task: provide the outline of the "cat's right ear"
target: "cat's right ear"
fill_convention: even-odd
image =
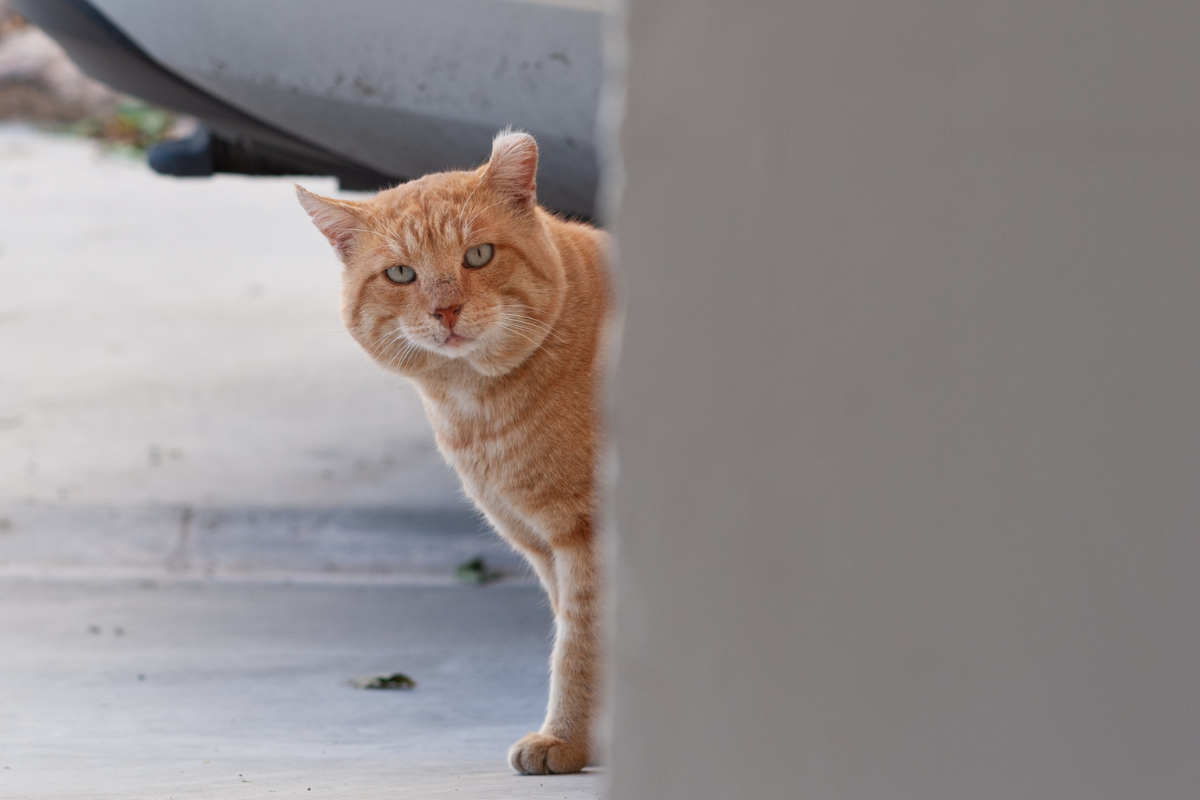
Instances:
[[[356,234],[363,226],[352,202],[326,198],[312,193],[297,184],[296,191],[299,202],[320,232],[325,236],[341,258],[345,258],[352,247]]]

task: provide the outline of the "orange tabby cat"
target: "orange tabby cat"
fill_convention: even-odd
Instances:
[[[300,202],[344,263],[343,318],[352,336],[379,364],[415,381],[442,452],[457,471],[467,492],[499,532],[529,559],[549,597],[556,624],[548,712],[541,730],[524,736],[511,747],[508,760],[518,772],[534,774],[576,772],[589,763],[597,684],[599,591],[595,525],[595,476],[598,445],[597,372],[602,325],[610,302],[604,262],[606,235],[590,226],[561,220],[537,206],[535,185],[538,151],[532,136],[506,132],[495,138],[489,162],[474,171],[432,174],[358,202],[322,198],[297,187]]]

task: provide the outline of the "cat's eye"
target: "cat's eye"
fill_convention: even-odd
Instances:
[[[408,266],[401,265],[397,265],[388,268],[385,272],[387,279],[396,284],[408,284],[413,282],[416,278],[415,270]]]
[[[491,261],[493,253],[493,245],[485,243],[471,248],[466,251],[464,258],[464,265],[471,268],[479,268],[484,266]]]

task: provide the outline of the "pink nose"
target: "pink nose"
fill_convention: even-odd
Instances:
[[[432,315],[438,319],[449,329],[453,329],[463,305],[458,305],[441,308],[435,310]]]

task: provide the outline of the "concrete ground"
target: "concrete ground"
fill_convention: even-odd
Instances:
[[[102,153],[89,143],[9,127],[0,131],[0,505],[0,797],[240,798],[278,796],[369,798],[593,798],[601,791],[599,773],[531,779],[512,774],[504,759],[509,743],[538,725],[545,706],[551,621],[539,591],[518,559],[478,522],[437,454],[416,393],[369,362],[342,331],[337,313],[339,266],[295,202],[290,180],[227,176],[191,181],[154,176],[138,160]],[[343,684],[350,677],[404,671],[418,682],[412,692],[358,690]],[[455,581],[454,565],[482,554],[505,578],[482,588]],[[303,179],[316,192],[335,193],[331,180]]]
[[[449,580],[455,563],[478,553],[518,576],[521,563],[483,527],[460,495],[457,479],[437,454],[419,399],[407,383],[372,364],[342,329],[338,312],[341,267],[297,204],[290,179],[231,176],[186,180],[156,176],[135,158],[105,153],[89,142],[0,127],[0,447],[0,574],[63,573],[73,574],[258,576],[280,573],[377,580],[399,575]],[[330,179],[304,179],[315,191],[336,192]]]
[[[509,743],[539,725],[545,696],[549,617],[535,589],[526,586],[452,587],[289,585],[276,583],[53,581],[6,578],[0,582],[0,709],[0,797],[9,798],[252,798],[269,797],[402,798],[598,798],[599,775],[529,777],[512,774],[502,758]],[[418,683],[413,691],[361,690],[344,684],[350,678],[399,670]]]
[[[0,436],[0,500],[7,503],[134,506],[165,505],[208,507],[369,507],[446,508],[458,501],[457,483],[438,458],[418,398],[407,384],[370,363],[344,331],[338,315],[340,266],[294,199],[291,179],[226,176],[190,180],[156,176],[134,158],[103,154],[89,142],[42,135],[19,128],[0,128]],[[335,192],[331,179],[301,179],[318,192]]]

